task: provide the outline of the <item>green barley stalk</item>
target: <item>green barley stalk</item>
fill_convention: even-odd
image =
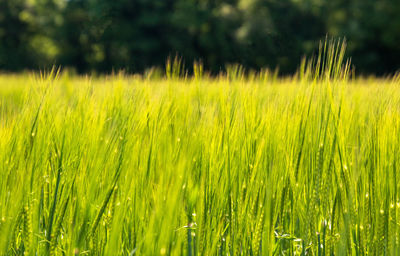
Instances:
[[[32,210],[28,203],[23,209],[22,214],[23,227],[22,230],[24,244],[25,250],[28,253],[26,254],[30,254],[31,250],[35,249],[31,247],[33,242],[32,220]]]

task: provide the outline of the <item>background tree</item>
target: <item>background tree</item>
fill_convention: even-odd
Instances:
[[[347,37],[349,44],[348,53],[353,59],[359,73],[384,74],[394,72],[400,68],[400,0],[236,0],[0,0],[0,69],[14,71],[24,69],[35,69],[58,65],[75,68],[80,73],[93,71],[108,72],[121,69],[131,72],[140,72],[152,66],[163,66],[168,56],[181,55],[186,63],[201,59],[207,68],[217,73],[229,63],[239,63],[249,68],[279,67],[282,73],[295,72],[302,55],[315,52],[319,41],[324,39],[326,35],[334,37]]]
[[[13,1],[5,0],[0,0],[0,69],[9,69],[16,70],[22,67],[31,67],[34,60],[31,55],[29,43],[32,38],[33,34],[32,28],[29,19],[31,8],[26,2],[25,0],[17,0]]]

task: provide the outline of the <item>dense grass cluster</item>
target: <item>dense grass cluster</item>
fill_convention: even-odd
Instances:
[[[171,68],[166,79],[118,75],[96,78],[74,77],[67,74],[42,76],[28,75],[0,75],[0,255],[304,255],[396,255],[400,249],[400,184],[398,174],[400,155],[400,79],[349,79],[348,66],[342,66],[343,54],[332,54],[328,52],[316,61],[303,64],[297,75],[290,78],[277,78],[267,72],[244,75],[240,69],[232,67],[227,75],[211,78],[203,74],[200,66],[195,67],[195,76],[191,78],[178,77],[177,67]]]

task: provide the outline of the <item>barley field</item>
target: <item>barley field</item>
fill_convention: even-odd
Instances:
[[[289,77],[279,77],[273,72],[244,72],[240,66],[229,66],[227,73],[216,76],[207,75],[200,64],[194,65],[194,76],[185,75],[178,60],[167,66],[166,76],[159,77],[150,72],[146,75],[78,76],[60,72],[0,75],[0,255],[315,255],[397,255],[400,250],[400,178],[397,172],[400,167],[400,77],[376,78],[354,78],[341,46],[330,45],[324,48],[317,58],[302,63],[297,74]]]

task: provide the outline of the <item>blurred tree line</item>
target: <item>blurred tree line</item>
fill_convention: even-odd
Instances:
[[[359,72],[366,73],[383,74],[393,72],[400,68],[400,0],[201,0],[0,0],[0,70],[14,70],[44,68],[54,65],[74,68],[79,72],[97,71],[101,72],[122,69],[132,72],[140,72],[152,66],[163,66],[168,56],[181,55],[186,63],[202,60],[206,68],[217,72],[225,67],[226,63],[239,63],[249,68],[278,67],[283,73],[292,72],[296,69],[303,54],[310,54],[316,50],[319,40],[323,40],[327,34],[331,37],[346,37],[349,43],[348,52]]]

